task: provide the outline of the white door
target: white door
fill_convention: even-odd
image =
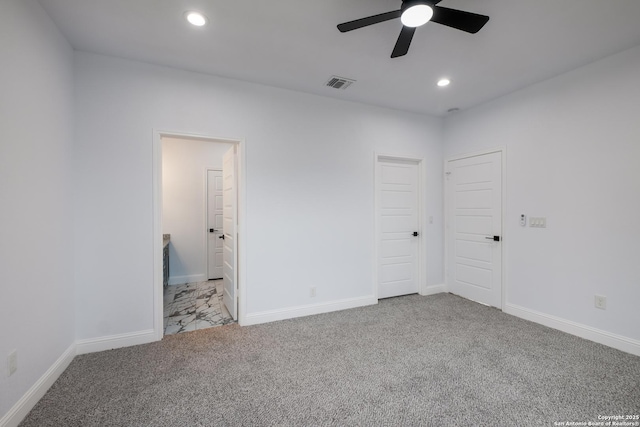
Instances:
[[[219,279],[223,277],[223,245],[224,241],[220,238],[223,234],[223,184],[222,171],[218,170],[207,170],[207,230],[208,266],[208,279]]]
[[[447,221],[446,227],[448,249],[447,258],[447,283],[451,293],[501,309],[502,296],[502,152],[495,152],[451,161],[447,163],[446,174]]]
[[[237,238],[236,227],[237,207],[236,158],[235,153],[236,147],[234,146],[225,153],[223,159],[223,242],[223,284],[224,288],[223,297],[223,301],[234,320],[237,320],[238,305],[237,300]]]
[[[419,225],[419,177],[418,164],[414,162],[380,159],[378,163],[377,174],[378,210],[377,214],[379,227],[378,237],[378,298],[384,298],[415,293],[419,292],[419,245],[421,239]]]

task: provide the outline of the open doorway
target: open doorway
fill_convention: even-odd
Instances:
[[[155,327],[158,337],[228,324],[238,320],[238,246],[237,241],[240,141],[171,133],[158,133],[154,142],[154,185],[158,187],[154,192],[155,234],[162,235],[161,251],[157,255],[156,263],[161,266],[160,280],[156,280],[156,306]]]

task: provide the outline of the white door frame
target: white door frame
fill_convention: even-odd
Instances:
[[[207,267],[206,277],[209,278],[211,274],[209,270],[209,255],[210,257],[208,241],[209,235],[209,226],[208,222],[209,214],[209,210],[208,201],[209,197],[208,176],[208,171],[217,171],[222,172],[222,168],[210,167],[206,167],[204,172],[205,176],[205,196],[205,223],[204,227],[205,233],[205,264]],[[220,139],[216,141],[221,142]]]
[[[245,231],[246,215],[246,164],[245,141],[241,138],[214,137],[186,132],[154,130],[152,146],[152,204],[153,226],[153,321],[154,333],[157,340],[161,340],[164,334],[163,321],[163,311],[162,236],[162,137],[170,137],[215,142],[231,143],[237,145],[237,177],[238,187],[237,191],[238,205],[237,209],[238,267],[237,277],[238,295],[238,325],[244,325],[246,316],[246,254],[244,248],[246,248],[246,235]]]
[[[443,180],[444,188],[444,266],[445,285],[448,292],[449,290],[449,279],[448,275],[449,253],[451,234],[449,227],[450,201],[450,196],[447,190],[447,171],[449,162],[499,152],[501,153],[501,185],[502,189],[501,206],[501,242],[500,247],[502,263],[501,268],[502,277],[501,286],[501,311],[504,311],[506,300],[507,302],[507,283],[506,266],[507,246],[508,242],[505,224],[506,216],[506,162],[507,152],[506,147],[502,146],[492,149],[455,155],[444,160],[443,168],[444,174]]]
[[[426,175],[424,158],[417,156],[413,156],[389,154],[385,154],[374,152],[374,234],[373,285],[373,296],[376,301],[378,300],[378,258],[380,251],[380,242],[378,238],[380,231],[380,222],[378,218],[378,212],[380,208],[380,202],[378,192],[380,185],[380,162],[385,160],[415,162],[418,167],[418,205],[419,231],[421,238],[418,248],[417,260],[419,265],[418,290],[420,295],[428,295],[426,280],[427,275],[426,254],[426,248],[427,240],[425,234],[427,227],[427,220],[425,216],[427,210],[425,205],[426,201],[426,197],[423,193],[426,186],[424,182]]]

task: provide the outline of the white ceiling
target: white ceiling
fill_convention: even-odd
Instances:
[[[336,24],[400,8],[400,0],[39,0],[75,49],[138,60],[327,96],[439,116],[454,107],[465,109],[620,51],[640,44],[640,0],[444,0],[439,5],[488,15],[491,19],[481,31],[474,35],[432,23],[418,29],[407,56],[391,59],[390,55],[401,28],[399,19],[342,34],[336,29]],[[207,27],[195,28],[185,22],[183,15],[186,10],[200,10],[211,20]],[[325,87],[325,82],[333,75],[357,79],[346,91]],[[446,88],[438,88],[435,83],[442,76],[450,77],[452,84]]]

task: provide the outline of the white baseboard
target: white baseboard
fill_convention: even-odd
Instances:
[[[206,281],[208,280],[205,274],[198,274],[196,275],[174,276],[169,277],[168,281],[168,285],[172,286],[175,285],[179,285],[189,283],[194,283]]]
[[[148,343],[158,341],[157,335],[155,331],[152,329],[149,330],[97,338],[80,340],[76,341],[76,355],[102,351]]]
[[[640,341],[625,337],[571,321],[511,304],[506,303],[503,312],[556,329],[586,339],[629,353],[640,356]]]
[[[265,323],[282,320],[306,316],[331,312],[364,306],[377,304],[378,300],[372,296],[367,297],[347,299],[331,302],[312,305],[307,305],[277,310],[267,311],[249,314],[245,316],[245,322],[240,326],[245,326]]]
[[[443,293],[447,292],[447,286],[444,284],[439,284],[437,285],[425,286],[419,294],[422,296],[435,295],[433,294]]]
[[[16,427],[26,416],[29,412],[38,402],[69,365],[76,354],[76,345],[72,344],[35,383],[5,415],[0,420],[0,427]]]

